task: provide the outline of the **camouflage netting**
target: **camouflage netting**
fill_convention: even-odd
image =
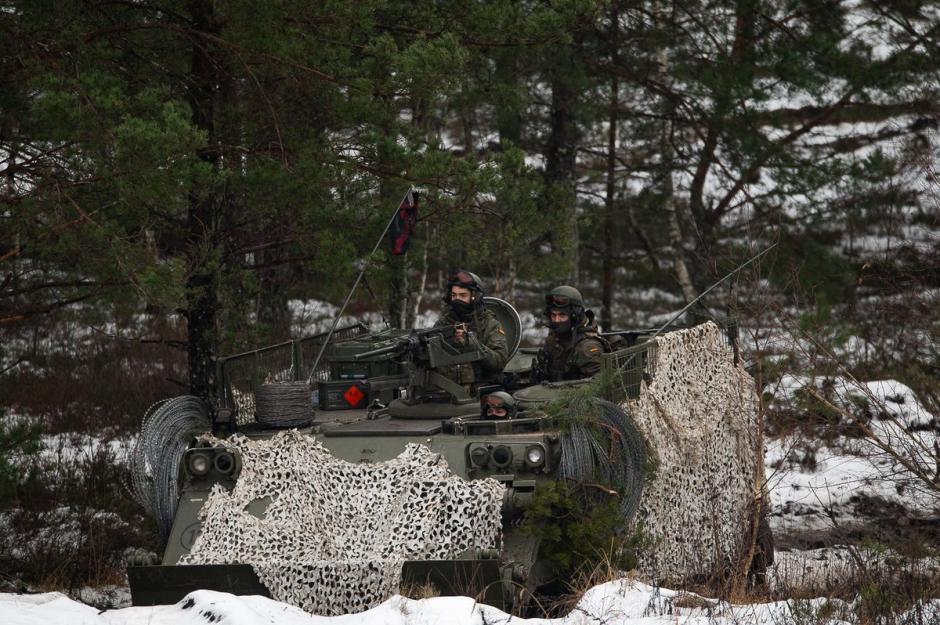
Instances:
[[[709,576],[726,564],[737,562],[749,537],[750,521],[762,479],[762,451],[759,446],[758,403],[753,380],[733,358],[732,350],[720,328],[712,322],[660,336],[650,354],[649,369],[653,381],[642,387],[639,399],[629,400],[625,406],[648,441],[655,473],[646,484],[637,517],[653,544],[640,558],[640,570],[662,583],[675,583],[699,576]]]
[[[227,445],[240,452],[244,466],[232,493],[216,484],[201,512],[203,531],[180,564],[250,563],[273,597],[317,614],[332,615],[356,612],[371,608],[398,591],[402,561],[409,559],[445,559],[455,557],[470,548],[498,548],[500,539],[500,515],[504,486],[492,479],[469,482],[452,474],[444,458],[422,446],[412,444],[393,461],[370,464],[353,464],[336,459],[320,443],[295,431],[286,431],[269,440],[255,441],[239,436],[213,443]],[[260,519],[245,511],[249,502],[269,497],[271,501]]]

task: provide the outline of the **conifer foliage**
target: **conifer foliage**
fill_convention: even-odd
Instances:
[[[489,279],[494,292],[512,297],[519,285],[575,280],[598,285],[604,325],[625,321],[615,308],[614,291],[639,282],[659,286],[688,300],[750,247],[784,235],[799,245],[815,245],[850,268],[828,276],[843,284],[822,291],[843,296],[870,252],[869,235],[900,230],[916,256],[924,247],[903,234],[936,231],[937,208],[922,180],[936,145],[937,11],[933,3],[849,3],[751,0],[658,2],[561,0],[557,2],[220,2],[210,0],[131,2],[9,0],[0,13],[0,172],[0,330],[14,333],[64,311],[81,316],[143,315],[175,323],[175,330],[147,339],[186,348],[191,391],[208,395],[212,375],[210,354],[290,334],[291,298],[339,300],[405,190],[418,185],[424,201],[415,243],[407,257],[375,259],[359,306],[377,308],[395,325],[411,325],[422,303],[434,302],[435,277],[451,266],[471,266]]]

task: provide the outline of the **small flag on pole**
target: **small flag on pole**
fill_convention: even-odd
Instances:
[[[408,250],[411,237],[415,230],[418,214],[418,194],[412,189],[406,195],[399,207],[395,217],[392,221],[389,230],[389,238],[392,255],[404,255]]]

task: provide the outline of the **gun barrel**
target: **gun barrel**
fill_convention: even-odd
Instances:
[[[453,337],[455,333],[456,325],[445,325],[435,327],[422,329],[413,331],[413,334],[420,338],[425,339],[438,335],[448,339]]]
[[[448,325],[418,330],[412,330],[411,334],[396,339],[388,345],[352,356],[355,361],[388,354],[405,352],[410,349],[415,350],[422,344],[427,342],[431,337],[439,335],[445,338],[449,338],[453,336],[455,332],[455,326]]]
[[[357,361],[362,359],[394,353],[401,351],[407,344],[407,342],[401,342],[397,341],[392,344],[365,352],[353,355],[353,360]]]

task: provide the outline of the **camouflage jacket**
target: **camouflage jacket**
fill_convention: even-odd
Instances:
[[[449,367],[441,372],[449,378],[460,384],[467,386],[483,382],[493,382],[508,361],[508,348],[504,329],[491,311],[485,309],[474,312],[472,320],[467,322],[471,334],[462,346],[450,343],[462,351],[479,350],[482,355],[481,361]],[[449,307],[445,307],[434,327],[458,324],[458,319]]]
[[[555,381],[579,379],[594,376],[601,370],[602,354],[610,350],[605,340],[598,335],[598,329],[593,320],[593,315],[586,315],[584,323],[568,335],[549,334],[542,348],[547,355],[548,367],[548,381]]]

